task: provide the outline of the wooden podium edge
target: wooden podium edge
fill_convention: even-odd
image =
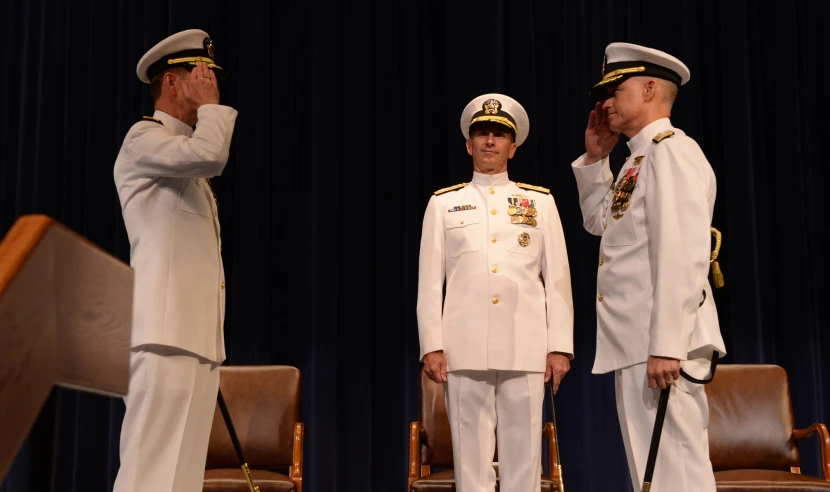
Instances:
[[[49,230],[56,223],[50,217],[43,215],[24,215],[19,218],[0,242],[0,258],[5,258],[9,260],[0,262],[0,296],[14,279],[33,252]]]
[[[10,467],[22,444],[40,414],[35,408],[43,410],[44,405],[55,388],[60,387],[111,397],[125,396],[127,390],[114,387],[96,388],[77,378],[65,379],[63,371],[58,369],[57,346],[59,336],[55,317],[58,313],[52,310],[38,312],[45,318],[53,318],[47,325],[40,325],[41,331],[33,343],[22,353],[28,360],[39,360],[39,371],[24,373],[10,373],[0,363],[0,377],[18,376],[17,381],[0,381],[0,400],[9,403],[8,394],[10,387],[24,385],[29,400],[12,407],[0,426],[6,442],[0,443],[0,483],[5,479]],[[41,265],[44,281],[57,282],[66,271],[61,266],[55,249],[61,238],[70,237],[73,243],[94,249],[94,255],[104,263],[120,264],[125,270],[132,270],[129,265],[73,230],[45,215],[21,215],[4,236],[0,239],[0,301],[14,299],[16,281],[31,265]],[[33,256],[43,255],[54,260],[33,262]],[[9,428],[13,421],[16,431]],[[53,298],[52,305],[60,309]],[[127,356],[129,353],[129,340],[127,340]],[[52,291],[45,296],[57,295]]]

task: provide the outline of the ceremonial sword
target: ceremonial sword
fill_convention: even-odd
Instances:
[[[560,483],[559,482],[560,492],[564,492],[564,480],[562,475],[561,456],[559,452],[559,441],[555,415],[554,400],[554,393],[553,389],[554,383],[554,376],[551,374],[549,389],[551,405],[551,420],[554,426],[554,437],[557,456],[557,465]]]
[[[217,399],[225,423],[230,435],[234,447],[242,469],[245,475],[250,492],[260,492],[259,486],[254,485],[247,462],[245,459],[227,407],[220,388]]]
[[[671,384],[668,384],[661,392],[659,400],[657,414],[652,435],[642,489],[642,492],[649,492],[651,488],[651,484],[664,422],[671,388]],[[710,378],[703,380],[697,379],[689,375],[681,368],[680,371],[681,376],[696,384],[707,384],[713,380],[715,372],[719,359],[719,353],[715,350],[712,357],[711,370]]]
[[[667,407],[671,386],[667,384],[667,387],[661,390],[656,419],[653,431],[642,488],[642,492],[650,492],[654,469]],[[710,257],[710,261],[715,287],[720,288],[724,286],[724,278],[717,261],[722,242],[722,233],[714,227],[710,227],[710,232],[714,236],[716,243]],[[688,375],[681,367],[680,372],[681,376],[694,383],[704,385],[709,383],[713,380],[719,359],[718,351],[713,351],[709,380],[700,380]],[[706,293],[704,289],[703,298],[699,307],[706,301]]]

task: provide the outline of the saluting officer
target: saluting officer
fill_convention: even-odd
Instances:
[[[208,178],[220,175],[226,164],[238,111],[220,104],[216,76],[223,71],[215,62],[213,42],[205,31],[193,29],[174,34],[155,45],[138,61],[137,78],[149,85],[155,108],[154,114],[134,124],[125,137],[114,166],[114,177],[131,246],[130,262],[135,271],[134,308],[130,383],[120,443],[121,466],[115,484],[114,492],[194,492],[202,490],[208,442],[218,390],[220,365],[225,358],[223,331],[225,308],[225,285],[217,204]]]
[[[680,377],[681,361],[684,371],[697,379],[707,378],[713,353],[726,354],[708,278],[711,239],[710,230],[717,183],[712,168],[697,143],[668,119],[680,86],[689,81],[690,71],[679,59],[658,50],[626,43],[612,43],[606,48],[601,81],[590,90],[595,102],[585,133],[586,153],[573,163],[585,229],[601,237],[597,283],[597,349],[593,373],[615,372],[617,409],[634,489],[641,489],[661,389],[672,385],[651,492],[716,491],[708,450],[708,405],[703,387]],[[608,156],[622,133],[627,136],[630,154],[615,181],[610,170]]]

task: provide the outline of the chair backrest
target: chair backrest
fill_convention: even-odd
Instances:
[[[710,412],[710,417],[708,430],[711,462],[715,471],[738,469],[769,469],[790,471],[790,467],[799,466],[799,453],[792,437],[794,423],[787,375],[784,369],[775,365],[752,365],[722,364],[717,367],[713,381],[705,386]]]
[[[251,468],[271,468],[292,466],[294,424],[300,421],[301,395],[301,373],[296,367],[273,365],[220,367],[220,388],[224,398],[245,458]],[[216,405],[210,437],[206,467],[211,468],[239,468],[239,462],[221,412]]]

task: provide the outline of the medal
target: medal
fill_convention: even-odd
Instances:
[[[510,222],[513,224],[524,224],[535,227],[538,225],[537,220],[531,217],[523,216],[519,215],[515,215],[510,218]]]
[[[626,211],[630,203],[631,197],[635,187],[639,172],[640,167],[632,167],[627,170],[625,174],[618,182],[616,186],[612,188],[614,193],[611,210],[615,212]],[[618,214],[613,217],[618,220],[623,214]],[[635,166],[639,164],[639,157],[635,159]]]

